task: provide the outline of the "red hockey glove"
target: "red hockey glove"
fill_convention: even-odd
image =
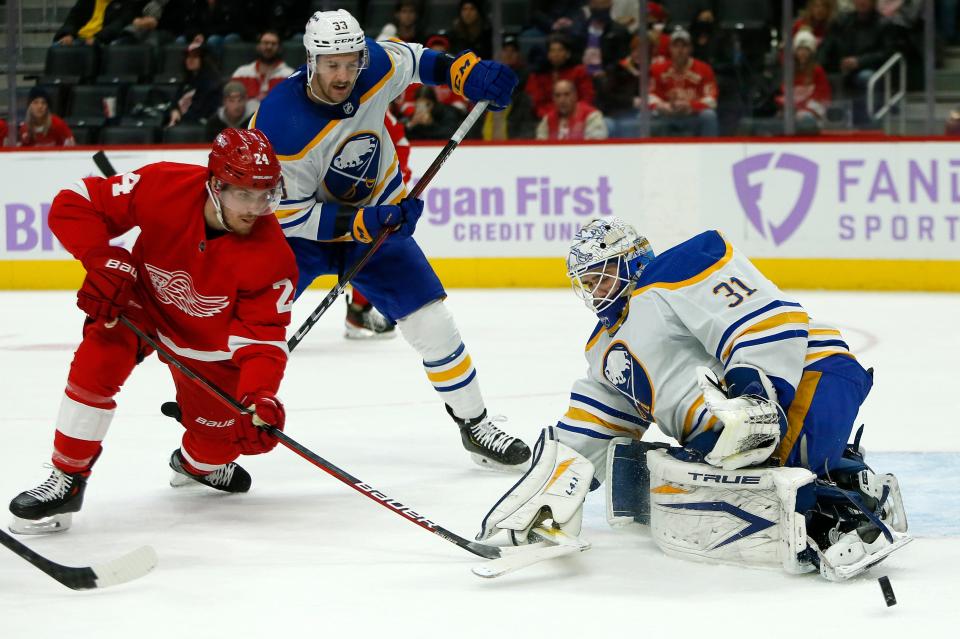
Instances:
[[[272,425],[282,431],[285,423],[285,411],[282,404],[275,394],[268,391],[261,391],[245,396],[240,402],[252,410],[254,414],[243,414],[235,426],[236,443],[243,454],[249,455],[267,453],[277,446],[278,439],[261,426]]]
[[[134,266],[131,254],[123,247],[107,246],[90,250],[84,257],[83,264],[86,271],[86,276],[82,285],[77,294],[77,306],[95,320],[115,321],[120,314],[124,312],[133,294],[133,289],[137,279],[137,270]]]

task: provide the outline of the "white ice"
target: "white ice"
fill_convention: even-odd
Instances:
[[[477,578],[468,569],[481,560],[378,506],[281,446],[270,454],[241,460],[255,480],[248,495],[222,495],[203,488],[170,489],[166,459],[179,442],[180,426],[158,413],[160,402],[173,398],[166,368],[152,358],[138,368],[120,395],[118,412],[73,529],[59,536],[20,538],[55,561],[80,566],[111,559],[142,544],[154,545],[161,559],[158,568],[140,581],[103,591],[71,592],[0,547],[0,635],[3,639],[151,637],[409,637],[442,634],[457,637],[542,636],[659,637],[954,637],[959,620],[960,518],[955,495],[960,445],[960,392],[956,372],[960,295],[797,292],[816,318],[839,325],[862,362],[877,368],[876,384],[860,417],[867,427],[863,444],[895,473],[902,464],[905,499],[919,539],[861,578],[835,585],[819,578],[690,563],[663,556],[640,526],[612,530],[606,525],[601,490],[589,496],[583,536],[594,544],[590,551],[490,581]],[[472,538],[485,511],[515,478],[475,468],[461,447],[458,433],[426,381],[419,360],[403,340],[353,344],[341,338],[343,307],[338,302],[293,355],[281,393],[288,409],[287,433],[333,463],[462,536]],[[581,347],[594,321],[569,291],[452,291],[448,300],[476,365],[489,408],[510,418],[506,428],[530,441],[565,411],[569,384],[585,371]],[[72,352],[79,339],[81,318],[70,293],[0,293],[0,494],[5,500],[45,479],[56,414]],[[875,577],[888,574],[900,603],[887,609]],[[310,292],[296,304],[296,325],[320,301],[323,292]],[[947,453],[928,457],[893,454],[906,451]]]

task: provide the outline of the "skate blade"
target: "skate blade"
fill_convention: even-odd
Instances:
[[[63,513],[35,520],[24,519],[19,517],[13,516],[8,527],[11,532],[22,535],[38,535],[63,532],[69,529],[72,524],[72,513]]]
[[[529,460],[519,464],[511,465],[503,464],[490,459],[476,453],[470,453],[471,459],[479,466],[487,470],[497,472],[519,474],[525,473],[529,468]]]
[[[345,329],[344,336],[346,339],[359,340],[383,340],[392,339],[396,337],[398,331],[394,330],[378,333],[369,329],[353,327],[348,325]]]
[[[197,485],[200,483],[193,479],[176,471],[172,471],[169,483],[172,488],[178,488],[191,485]]]

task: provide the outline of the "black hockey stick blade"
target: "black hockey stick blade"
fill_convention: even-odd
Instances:
[[[103,150],[100,150],[95,153],[92,158],[94,163],[104,176],[109,178],[116,175],[116,171]]]
[[[157,564],[158,559],[153,547],[144,546],[112,561],[88,567],[72,567],[59,564],[40,555],[0,529],[0,543],[63,585],[74,590],[85,590],[108,587],[137,579],[152,571]]]

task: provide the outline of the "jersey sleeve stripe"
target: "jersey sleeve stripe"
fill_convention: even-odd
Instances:
[[[692,431],[695,426],[694,421],[694,417],[704,402],[704,397],[701,395],[694,400],[694,401],[688,409],[685,415],[683,429],[684,439]],[[702,412],[699,417],[702,419]]]
[[[280,223],[281,229],[291,228],[300,224],[309,219],[313,206],[311,208],[304,211],[304,214],[293,219],[290,219]]]
[[[805,358],[805,363],[808,364],[833,355],[845,356],[853,359],[857,359],[853,354],[847,351],[833,350],[823,350],[825,351],[813,352],[808,352]]]
[[[781,465],[786,461],[801,431],[822,374],[818,371],[804,371],[798,385],[796,394],[787,413],[787,431],[776,450],[772,456],[780,460]]]
[[[836,329],[811,329],[808,331],[811,336],[818,335],[830,335],[841,336],[841,332]]]
[[[710,266],[699,273],[685,280],[677,282],[654,282],[636,290],[632,294],[632,296],[637,296],[651,289],[658,288],[670,290],[676,290],[699,283],[724,266],[732,259],[733,253],[732,245],[724,239],[724,243],[726,247],[725,253],[720,259]]]
[[[728,366],[730,360],[735,353],[742,348],[746,348],[777,341],[802,338],[806,340],[808,336],[807,330],[789,330],[757,339],[744,341],[740,342],[731,350],[730,355],[723,360],[724,368]]]
[[[300,160],[316,146],[339,124],[340,120],[331,120],[303,149],[296,154],[292,155],[283,155],[277,154],[278,160],[282,162]]]
[[[685,434],[681,443],[685,443],[695,438],[704,433],[712,430],[719,423],[719,419],[716,416],[710,415],[709,419],[704,423],[703,423],[702,417],[709,414],[704,408],[703,413],[698,423],[689,434]]]
[[[715,355],[718,360],[722,359],[722,347],[727,342],[731,335],[737,331],[742,325],[759,316],[781,307],[789,307],[802,308],[799,303],[776,300],[763,307],[747,314],[731,324],[724,332],[719,341],[715,353]]]
[[[315,195],[308,195],[300,199],[288,200],[290,199],[281,200],[281,206],[301,203],[309,201],[314,199]]]
[[[797,324],[800,328],[807,327],[809,319],[806,313],[802,311],[794,311],[781,313],[764,319],[752,325],[748,328],[742,331],[730,340],[723,354],[722,359],[726,359],[729,355],[734,345],[744,337],[748,335],[756,334],[789,324]]]
[[[849,350],[849,346],[842,340],[814,340],[808,341],[808,347],[839,346]]]
[[[593,429],[595,425],[615,433],[622,433],[639,439],[642,436],[645,429],[640,429],[626,428],[605,420],[599,416],[582,409],[571,407],[561,420],[561,423]]]
[[[603,434],[589,429],[579,428],[559,421],[556,427],[566,431],[575,433],[596,439],[607,440],[613,439],[614,435]]]
[[[570,398],[571,403],[579,403],[597,409],[611,417],[627,422],[641,426],[646,426],[646,422],[638,416],[623,412],[585,395],[578,393],[571,393]]]

